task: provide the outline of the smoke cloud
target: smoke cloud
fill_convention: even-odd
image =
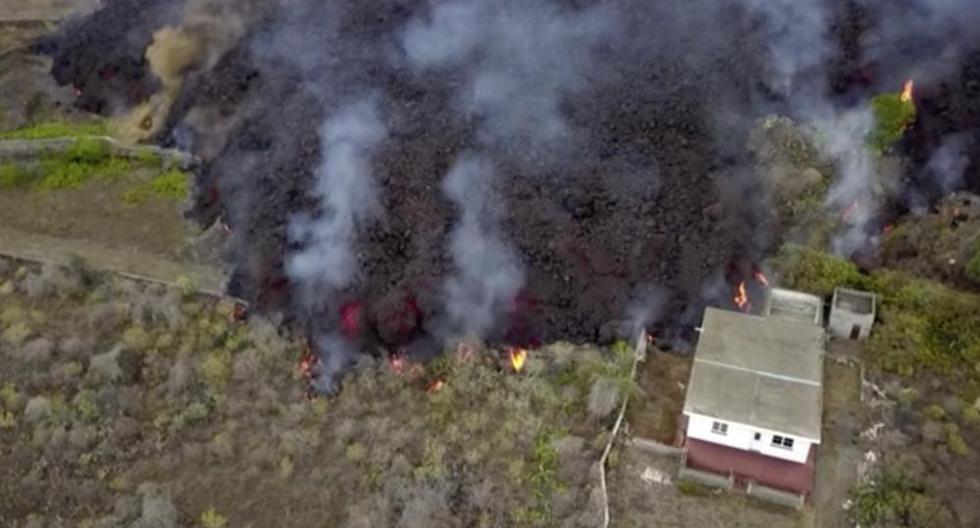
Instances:
[[[449,248],[456,271],[445,281],[443,292],[451,335],[484,337],[494,328],[501,316],[510,310],[524,282],[524,273],[516,255],[504,240],[500,224],[502,216],[499,197],[495,191],[495,171],[491,162],[478,154],[465,153],[460,156],[443,181],[442,190],[458,209],[459,218],[450,235]]]
[[[321,205],[318,217],[300,216],[294,218],[289,227],[290,238],[303,245],[303,249],[291,255],[286,262],[286,271],[297,284],[304,303],[308,306],[314,306],[322,301],[325,295],[348,287],[356,277],[358,265],[354,250],[355,239],[379,213],[378,187],[373,178],[369,157],[386,137],[387,129],[379,117],[376,100],[370,99],[359,101],[338,111],[324,123],[320,132],[323,161],[316,171],[316,180],[312,193]]]
[[[160,130],[180,92],[185,78],[189,73],[209,70],[230,49],[241,39],[260,12],[260,6],[268,8],[273,3],[259,0],[188,0],[184,7],[180,25],[163,27],[154,33],[152,42],[147,48],[145,56],[152,72],[161,81],[161,88],[145,103],[134,109],[120,120],[117,126],[117,133],[127,139],[135,141],[151,137]]]
[[[435,4],[428,17],[411,20],[402,36],[402,46],[411,63],[423,71],[463,68],[466,72],[466,81],[457,93],[458,103],[466,114],[480,122],[481,139],[488,145],[514,147],[528,144],[553,144],[571,139],[569,125],[562,112],[563,96],[587,86],[589,66],[593,61],[593,51],[615,28],[615,18],[610,10],[602,5],[575,11],[563,9],[551,2],[524,2],[511,0],[489,3],[478,0],[461,0]]]

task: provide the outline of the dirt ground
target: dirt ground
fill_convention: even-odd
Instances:
[[[637,381],[641,392],[631,403],[627,416],[631,434],[636,437],[650,439],[669,445],[674,442],[678,426],[678,420],[683,408],[685,389],[693,359],[692,357],[685,357],[652,350],[638,372]]]
[[[806,528],[812,527],[810,514],[805,511],[800,513],[759,502],[742,495],[717,492],[698,489],[684,493],[672,484],[649,482],[641,478],[648,469],[668,475],[675,475],[679,460],[675,457],[654,455],[639,449],[626,447],[618,449],[616,464],[610,475],[612,526],[626,528],[652,527],[667,528]]]
[[[841,528],[847,526],[842,507],[847,499],[850,491],[856,483],[858,475],[857,469],[861,458],[861,449],[855,442],[865,423],[865,411],[860,400],[861,392],[860,367],[855,363],[842,363],[834,358],[854,358],[858,345],[850,341],[832,340],[830,347],[830,353],[825,363],[824,378],[824,411],[822,442],[818,451],[813,502],[816,528]]]

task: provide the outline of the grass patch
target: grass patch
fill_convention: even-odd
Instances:
[[[90,121],[77,123],[61,122],[53,122],[39,123],[7,131],[0,131],[0,140],[23,140],[46,139],[68,137],[93,136],[108,136],[108,128],[105,122],[99,121]]]
[[[40,161],[40,178],[36,185],[37,189],[46,191],[77,188],[93,177],[105,179],[117,179],[125,175],[131,168],[130,162],[126,159],[112,156],[109,146],[100,140],[88,138],[78,140],[64,152],[47,154]]]
[[[152,180],[127,191],[123,195],[122,200],[128,204],[139,204],[153,198],[176,201],[183,201],[189,195],[189,175],[178,169],[172,169],[157,176]]]
[[[31,176],[29,172],[21,166],[14,164],[0,164],[0,189],[14,187],[23,185],[31,180]]]

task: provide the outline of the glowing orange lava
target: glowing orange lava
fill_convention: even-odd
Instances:
[[[913,96],[914,82],[910,79],[905,82],[903,90],[901,96],[901,101],[908,103],[913,101]]]
[[[745,280],[738,285],[737,291],[734,297],[733,296],[733,301],[740,310],[747,311],[750,309],[749,299],[747,293]]]
[[[509,357],[511,365],[515,372],[520,372],[524,367],[527,357],[527,350],[522,348],[512,348],[509,353]]]

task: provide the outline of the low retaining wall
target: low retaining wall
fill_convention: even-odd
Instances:
[[[684,448],[664,444],[656,441],[643,438],[634,438],[629,441],[629,445],[642,450],[651,452],[655,454],[664,456],[681,457],[684,452]]]
[[[747,495],[772,503],[796,509],[802,509],[805,503],[805,496],[788,492],[752,483],[748,483],[746,490]]]
[[[693,469],[685,466],[681,466],[678,472],[678,478],[695,482],[709,487],[722,489],[726,491],[731,491],[734,487],[734,477],[731,475],[728,476],[710,472]]]
[[[165,162],[186,169],[195,165],[197,161],[193,155],[187,152],[173,149],[167,149],[151,145],[130,145],[106,136],[82,136],[78,137],[26,140],[0,140],[0,160],[22,160],[34,158],[40,153],[53,151],[58,152],[66,150],[72,146],[78,139],[93,139],[108,145],[111,153],[119,157],[136,158],[147,153],[156,154]]]

